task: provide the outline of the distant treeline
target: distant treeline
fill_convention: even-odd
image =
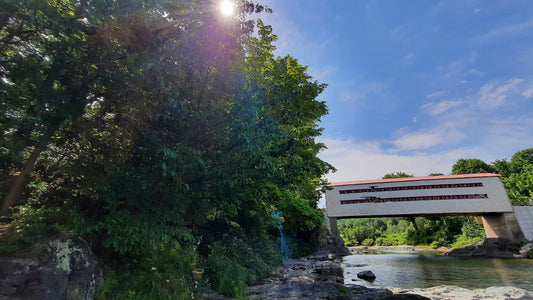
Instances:
[[[422,217],[417,217],[413,219],[396,217],[392,218],[365,218],[345,220],[340,220],[338,225],[341,236],[344,239],[347,246],[351,246],[364,245],[369,246],[424,245],[436,248],[441,247],[458,247],[463,245],[470,244],[483,240],[485,236],[484,230],[482,225],[478,224],[475,218],[464,216],[447,216],[445,217],[434,217],[430,218]],[[413,223],[416,222],[416,229]]]

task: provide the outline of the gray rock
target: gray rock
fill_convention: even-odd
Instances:
[[[87,243],[80,237],[68,234],[59,234],[45,242],[43,255],[39,259],[0,258],[0,299],[93,299],[97,284],[103,275],[97,265],[96,261]]]
[[[376,276],[373,272],[369,270],[364,270],[366,271],[362,271],[357,274],[357,277],[363,279],[370,281],[373,281],[376,277]]]
[[[487,238],[482,242],[480,242],[462,247],[453,249],[442,254],[446,256],[467,257],[477,257],[500,258],[511,258],[520,257],[518,250],[520,246],[507,239],[501,238]]]

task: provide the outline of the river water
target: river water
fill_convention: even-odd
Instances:
[[[343,262],[347,265],[343,271],[345,284],[357,284],[372,287],[405,288],[424,288],[441,285],[454,285],[470,289],[485,288],[492,286],[514,286],[533,291],[533,260],[519,259],[497,259],[450,257],[408,251],[404,252],[394,252],[379,254],[357,254],[344,257]],[[370,282],[357,278],[357,273],[365,270],[370,270],[377,276],[374,281]]]

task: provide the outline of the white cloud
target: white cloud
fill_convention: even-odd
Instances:
[[[458,100],[446,100],[448,101],[443,101],[436,103],[428,103],[423,105],[422,108],[423,110],[427,111],[432,115],[438,115],[443,113],[451,109],[462,105],[463,103],[462,101]]]
[[[533,19],[525,22],[503,26],[491,30],[485,34],[484,34],[473,39],[476,41],[481,42],[493,42],[499,39],[504,38],[512,37],[517,35],[526,34],[530,35],[533,29]]]
[[[523,92],[522,91],[522,96],[526,98],[526,99],[533,98],[533,88],[529,88],[531,89],[528,89]]]
[[[499,85],[493,82],[487,84],[481,87],[479,91],[479,98],[478,102],[481,108],[496,108],[506,104],[506,99],[510,96],[517,94],[518,87],[524,80],[520,78],[512,78],[505,83]]]
[[[452,165],[460,158],[467,156],[470,151],[463,149],[458,149],[446,152],[431,154],[401,155],[388,153],[382,150],[382,146],[379,142],[365,143],[356,143],[352,140],[330,139],[324,139],[320,141],[327,145],[328,149],[321,153],[320,157],[337,168],[338,172],[327,175],[329,182],[338,182],[371,179],[376,179],[380,178],[386,174],[396,172],[404,172],[418,176],[425,176],[431,173],[450,173]]]
[[[440,90],[442,91],[437,91],[430,94],[425,97],[429,99],[432,98],[436,98],[444,95],[448,93],[446,90]]]
[[[477,136],[468,136],[476,141],[470,146],[463,146],[453,147],[437,152],[420,151],[407,154],[399,154],[398,152],[386,150],[386,143],[381,141],[363,142],[356,142],[351,139],[339,139],[323,138],[319,141],[325,143],[328,148],[320,154],[321,158],[336,167],[338,171],[327,176],[329,182],[340,182],[371,179],[378,179],[387,174],[395,172],[403,172],[417,176],[426,176],[432,173],[438,173],[449,174],[454,164],[461,158],[478,158],[490,164],[498,159],[509,158],[518,151],[529,148],[533,139],[533,132],[528,128],[533,128],[533,117],[517,119],[504,119],[491,121],[480,124],[485,134]],[[434,135],[428,134],[430,141],[435,142]],[[447,141],[449,137],[443,136],[442,140]],[[421,139],[427,139],[420,134]],[[411,138],[415,139],[414,133]]]
[[[414,132],[403,134],[399,137],[393,141],[397,151],[414,150],[424,150],[444,143],[449,144],[453,143],[457,143],[466,137],[461,133],[453,128],[435,128],[437,129],[420,132]]]
[[[485,74],[477,69],[477,68],[473,68],[469,70],[468,73],[471,74],[478,76],[483,76],[481,75]]]

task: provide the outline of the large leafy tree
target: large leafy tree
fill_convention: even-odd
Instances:
[[[382,179],[402,178],[409,177],[414,177],[414,175],[408,174],[404,172],[393,172],[395,173],[390,173],[383,176]]]
[[[294,57],[274,58],[272,28],[258,21],[258,37],[251,37],[252,25],[244,16],[263,10],[263,6],[244,1],[237,3],[241,13],[233,19],[222,18],[210,1],[147,1],[125,0],[111,2],[102,0],[12,1],[1,0],[0,31],[1,139],[1,178],[2,214],[13,212],[27,224],[37,220],[56,226],[66,220],[87,238],[102,259],[136,271],[146,260],[155,265],[155,257],[180,257],[171,264],[186,274],[195,263],[194,253],[207,258],[216,273],[205,272],[213,284],[218,274],[226,272],[216,257],[222,256],[248,268],[260,268],[266,259],[253,253],[264,249],[277,230],[269,216],[274,208],[283,211],[288,236],[299,243],[312,240],[323,220],[317,207],[323,175],[334,168],[316,157],[325,146],[314,139],[322,133],[317,123],[327,111],[325,103],[316,99],[326,86],[312,80]],[[241,248],[239,254],[229,249]]]
[[[531,205],[533,197],[533,149],[525,149],[515,153],[509,161],[505,160],[499,160],[494,163],[494,165],[498,172],[503,175],[502,179],[510,199],[515,205]]]
[[[459,159],[452,167],[452,174],[463,174],[486,173],[491,173],[495,172],[495,168],[491,165],[490,165],[479,159]]]

